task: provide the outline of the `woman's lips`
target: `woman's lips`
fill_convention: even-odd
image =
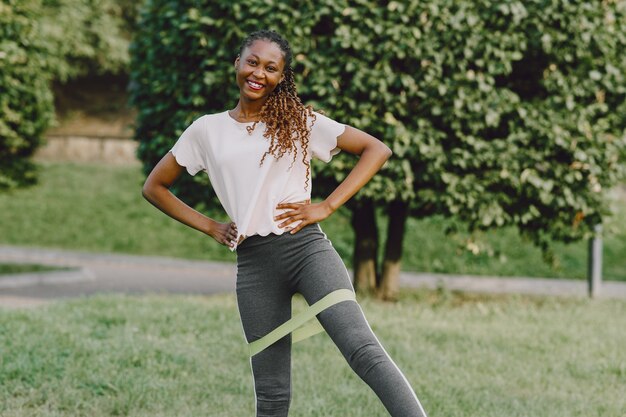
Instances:
[[[247,83],[251,89],[255,90],[259,90],[263,88],[263,85],[250,80],[246,80]]]

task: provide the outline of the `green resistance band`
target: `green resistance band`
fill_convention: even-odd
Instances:
[[[273,330],[261,338],[249,344],[250,356],[254,356],[282,338],[292,332],[292,343],[296,343],[323,331],[325,331],[315,316],[320,312],[340,302],[349,300],[356,301],[355,294],[352,290],[345,289],[341,289],[332,292]]]

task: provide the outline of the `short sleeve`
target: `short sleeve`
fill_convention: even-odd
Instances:
[[[312,156],[325,162],[329,162],[333,156],[340,152],[341,149],[337,147],[337,139],[344,131],[346,126],[322,114],[314,112],[316,118],[311,129],[311,134],[309,142],[310,151]]]
[[[170,151],[172,152],[178,164],[185,167],[190,175],[194,176],[197,172],[207,169],[205,146],[205,133],[202,121],[202,117],[194,121],[181,135]]]

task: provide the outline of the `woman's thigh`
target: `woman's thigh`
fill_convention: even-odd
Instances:
[[[266,335],[291,317],[291,293],[288,283],[279,272],[277,266],[268,261],[267,245],[255,251],[247,250],[243,256],[238,255],[238,266],[236,291],[238,308],[245,337],[248,343],[252,342]],[[288,408],[290,393],[291,345],[291,335],[288,335],[251,358],[251,362],[257,400],[257,409],[261,415],[278,406],[282,411],[274,415],[283,415],[284,409]]]
[[[354,291],[350,277],[343,261],[319,226],[316,225],[308,229],[306,237],[299,246],[292,245],[293,260],[290,266],[289,275],[294,291],[302,294],[310,305],[318,301],[331,292],[341,289],[347,289]]]
[[[297,289],[311,305],[335,290],[344,289],[354,290],[351,279],[342,260],[329,242],[318,241],[311,246],[300,267],[296,279],[298,284]],[[348,361],[357,350],[367,345],[378,345],[378,341],[372,331],[365,317],[361,308],[357,302],[351,300],[338,303],[326,309],[316,316],[326,331]]]
[[[288,281],[282,273],[280,266],[274,261],[275,255],[271,246],[272,241],[265,245],[259,245],[238,253],[236,291],[237,301],[241,319],[247,341],[251,342],[262,337],[291,317],[291,301],[292,293]]]

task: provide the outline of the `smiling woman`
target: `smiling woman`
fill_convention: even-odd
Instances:
[[[143,186],[143,194],[151,203],[171,217],[210,236],[237,253],[237,300],[245,338],[250,346],[250,358],[255,390],[257,416],[287,416],[291,397],[291,344],[314,333],[316,318],[338,347],[352,368],[375,392],[393,417],[421,417],[426,415],[409,383],[378,341],[356,301],[350,277],[341,259],[319,225],[369,181],[391,155],[390,149],[371,135],[331,119],[302,104],[298,96],[291,66],[292,52],[287,41],[275,32],[263,30],[250,34],[243,42],[233,64],[240,93],[238,103],[233,109],[200,117],[186,129],[172,148],[153,169]],[[194,210],[173,195],[168,189],[185,169],[192,175],[204,170],[231,222],[219,223]],[[341,150],[360,156],[357,164],[341,184],[323,202],[311,203],[310,161],[314,157],[328,163]],[[302,294],[311,307],[303,313],[291,318],[291,299],[297,293]]]
[[[260,120],[265,124],[265,132],[263,136],[270,139],[270,147],[261,160],[261,164],[267,155],[271,153],[279,159],[286,153],[292,153],[294,162],[297,154],[297,143],[302,144],[302,161],[306,167],[306,186],[308,186],[310,175],[310,164],[307,157],[310,134],[309,119],[315,120],[312,107],[302,105],[298,95],[291,66],[292,53],[288,43],[280,37],[276,36],[272,39],[268,39],[265,32],[261,31],[249,36],[241,46],[239,55],[235,61],[235,67],[237,71],[237,81],[240,91],[240,102],[228,113],[235,119],[242,122],[251,121],[255,123],[247,130],[251,133]]]

